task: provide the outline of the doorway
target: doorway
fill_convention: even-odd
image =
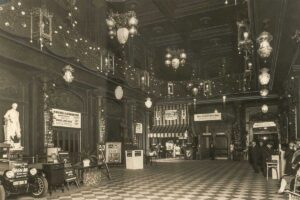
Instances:
[[[70,155],[71,162],[75,163],[79,161],[79,154],[81,151],[81,129],[77,129],[56,127],[54,128],[53,129],[53,139],[54,147],[57,147],[61,148],[62,151],[68,151]]]
[[[203,135],[201,140],[201,137],[200,140],[202,148],[201,153],[201,158],[204,159],[209,159],[210,157],[210,145],[212,142],[212,136],[208,135]]]
[[[221,159],[227,159],[228,157],[228,140],[226,135],[216,135],[215,138],[215,155],[218,160],[218,158]]]

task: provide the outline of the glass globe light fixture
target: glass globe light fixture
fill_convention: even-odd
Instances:
[[[135,37],[133,36],[137,34],[137,30],[135,26],[132,26],[129,31],[130,36],[133,37]]]
[[[180,55],[180,59],[186,59],[187,57],[186,53],[184,52],[183,51]]]
[[[180,64],[180,60],[177,58],[173,58],[171,63],[173,68],[176,70],[176,68],[177,70]]]
[[[192,90],[193,95],[196,96],[197,95],[199,91],[197,87],[194,87]]]
[[[148,97],[145,102],[145,106],[148,108],[151,108],[152,106],[152,102],[150,97]]]
[[[261,109],[262,113],[265,113],[263,114],[267,113],[269,108],[268,107],[265,103],[264,105],[262,105]]]
[[[169,60],[165,60],[165,64],[168,66],[172,65],[171,64],[171,61]]]
[[[268,71],[270,71],[266,68],[262,68],[261,70],[261,74],[259,76],[259,81],[261,85],[267,85],[269,83],[270,79],[270,75]]]
[[[169,53],[168,53],[165,55],[166,59],[171,59],[172,57],[173,56]]]
[[[261,91],[260,89],[260,94],[262,97],[266,97],[269,93],[269,90],[267,89],[262,89]]]
[[[132,16],[128,21],[129,26],[137,26],[138,24],[138,19],[134,16]]]

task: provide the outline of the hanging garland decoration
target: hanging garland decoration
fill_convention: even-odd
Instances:
[[[51,10],[51,0],[48,8],[41,8],[37,1],[32,0],[25,3],[20,0],[12,0],[4,4],[0,4],[0,29],[10,34],[17,36],[19,40],[26,42],[34,47],[38,47],[43,51],[46,49],[52,53],[61,57],[71,59],[89,69],[105,76],[114,76],[120,80],[124,80],[131,87],[140,89],[149,94],[159,97],[166,96],[167,88],[167,81],[160,80],[156,78],[152,68],[149,73],[149,86],[139,85],[140,77],[144,74],[144,70],[129,66],[121,60],[115,58],[113,53],[108,51],[99,45],[82,36],[77,29],[79,23],[76,19],[79,9],[75,0],[70,0],[68,5],[67,14],[67,21],[55,14],[55,9]],[[198,96],[209,98],[219,96],[223,94],[233,94],[249,92],[250,88],[244,91],[241,87],[243,80],[243,75],[239,74],[228,75],[207,80],[194,80],[193,84],[197,85],[199,92]],[[188,81],[178,81],[174,83],[174,97],[186,97],[192,94],[185,89],[189,83]],[[210,81],[209,91],[205,91],[204,82]],[[39,18],[42,14],[43,18]]]
[[[16,36],[21,40],[28,41],[33,46],[38,46],[42,51],[46,49],[52,53],[61,57],[70,58],[88,68],[91,70],[96,71],[105,75],[114,74],[114,69],[108,69],[105,65],[104,61],[107,56],[107,51],[99,45],[97,45],[88,39],[81,35],[77,29],[79,23],[76,19],[76,15],[80,11],[76,4],[77,1],[72,0],[68,7],[67,16],[67,21],[62,19],[54,14],[56,10],[51,11],[51,5],[50,8],[42,8],[35,1],[23,3],[21,0],[12,0],[4,4],[0,4],[0,29],[6,32]],[[50,36],[48,38],[44,37],[46,34]],[[110,53],[110,57],[114,54]]]

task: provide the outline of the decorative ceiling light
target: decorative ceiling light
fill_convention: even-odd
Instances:
[[[73,74],[74,70],[70,65],[66,65],[63,69],[64,75],[63,74],[63,78],[67,83],[71,83],[74,79],[74,78]]]
[[[270,45],[271,40],[272,42],[273,36],[271,34],[265,31],[261,33],[257,39],[257,43],[259,44],[259,49],[257,51],[261,58],[268,58],[270,55],[273,49],[272,48]]]
[[[150,97],[148,97],[145,102],[145,106],[150,109],[152,106],[152,102]]]
[[[165,57],[165,65],[167,66],[171,66],[176,70],[180,67],[178,66],[183,66],[185,65],[187,56],[184,50],[182,49],[176,49],[178,50],[170,49],[168,47]]]
[[[265,88],[260,90],[260,94],[262,97],[266,97],[269,93],[269,90]]]
[[[262,104],[261,110],[263,113],[267,113],[269,108],[268,107],[265,103],[263,106]]]
[[[121,13],[123,14],[115,13],[111,12],[106,20],[106,23],[108,27],[109,31],[109,35],[112,40],[116,35],[120,44],[124,45],[127,41],[128,40],[128,36],[135,37],[133,36],[137,35],[137,30],[138,20],[134,11],[129,11],[126,13]]]
[[[263,68],[260,70],[261,72],[259,76],[259,81],[261,85],[267,85],[269,83],[270,79],[270,75],[268,71],[270,70],[266,68]]]

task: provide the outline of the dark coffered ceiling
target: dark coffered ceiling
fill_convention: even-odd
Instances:
[[[190,80],[193,74],[198,78],[207,79],[215,77],[222,73],[241,73],[244,69],[241,57],[237,52],[237,37],[236,39],[237,20],[248,18],[247,9],[247,3],[244,1],[228,1],[228,5],[222,0],[139,0],[141,1],[128,0],[126,3],[126,10],[132,9],[136,11],[139,21],[139,25],[138,29],[141,37],[150,48],[154,49],[155,55],[154,63],[156,75],[160,78],[166,80]],[[187,63],[184,67],[179,68],[176,72],[171,68],[164,66],[164,56],[167,47],[182,48],[186,50],[188,56]]]
[[[250,38],[252,39],[254,46],[252,58],[253,65],[252,78],[253,83],[250,90],[258,93],[260,89],[258,81],[258,75],[261,68],[266,67],[270,69],[271,79],[269,86],[270,93],[280,93],[284,81],[288,76],[291,66],[296,64],[292,59],[297,57],[297,49],[298,45],[292,37],[297,29],[300,30],[300,0],[200,0],[110,0],[107,5],[109,9],[121,12],[132,10],[136,11],[139,22],[138,28],[139,36],[130,41],[128,46],[134,47],[135,53],[131,54],[131,60],[135,60],[133,66],[145,69],[149,69],[153,68],[157,78],[168,81],[187,81],[196,78],[207,80],[225,75],[240,74],[244,73],[244,61],[243,56],[238,54],[237,49],[237,22],[246,19],[250,26]],[[180,68],[176,71],[171,68],[164,65],[164,56],[168,47],[178,48],[182,48],[186,50],[188,58],[185,66]],[[263,30],[269,32],[273,37],[271,44],[273,51],[267,60],[262,60],[257,53],[258,45],[255,40]],[[149,65],[148,58],[151,54],[151,65]],[[149,55],[143,48],[151,52]]]

